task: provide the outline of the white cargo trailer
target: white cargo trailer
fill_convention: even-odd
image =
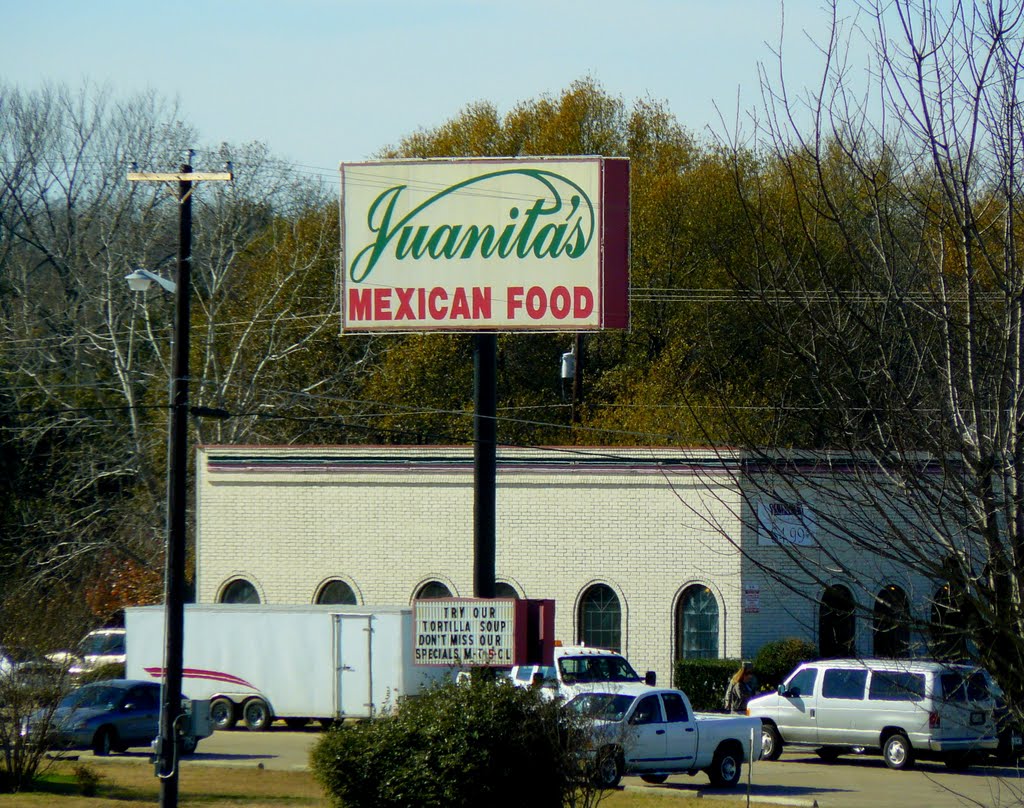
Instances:
[[[183,692],[191,699],[210,699],[212,718],[217,729],[228,729],[242,718],[250,730],[266,730],[275,718],[282,718],[293,728],[315,718],[326,724],[335,719],[367,718],[402,696],[417,694],[430,683],[453,675],[445,669],[413,665],[413,614],[411,608],[393,607],[322,606],[212,605],[192,604],[185,606],[183,674]],[[164,610],[162,606],[126,608],[126,677],[158,681],[163,675],[164,645]]]

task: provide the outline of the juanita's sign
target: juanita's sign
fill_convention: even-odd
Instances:
[[[627,160],[598,158],[394,161],[341,165],[342,213],[342,322],[344,331],[472,331],[476,330],[579,331],[628,327],[629,174]]]

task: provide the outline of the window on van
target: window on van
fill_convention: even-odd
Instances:
[[[823,679],[822,694],[823,698],[840,699],[856,699],[860,700],[864,698],[867,673],[866,669],[853,670],[841,669],[826,669]]]
[[[806,668],[795,675],[787,684],[787,691],[790,697],[810,697],[813,693],[818,671],[816,668]]]
[[[895,671],[874,671],[872,675],[869,691],[869,698],[873,700],[894,701],[918,701],[924,698],[925,690],[925,678],[924,674]]]
[[[990,695],[982,674],[976,673],[966,677],[959,673],[950,672],[941,674],[940,679],[943,701],[950,702],[981,701],[989,699]]]

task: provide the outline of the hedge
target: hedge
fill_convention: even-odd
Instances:
[[[693,659],[691,660],[677,660],[674,679],[675,686],[686,693],[695,712],[723,711],[723,703],[729,680],[742,664],[741,659]]]

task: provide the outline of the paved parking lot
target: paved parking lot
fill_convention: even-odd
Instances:
[[[827,808],[959,808],[966,806],[993,808],[1024,805],[1024,769],[977,767],[964,772],[951,772],[939,763],[921,762],[911,771],[890,771],[877,756],[848,756],[835,763],[822,763],[813,752],[786,752],[778,762],[756,762],[752,772],[750,792],[752,800],[788,805]],[[220,732],[200,743],[197,753],[184,765],[259,766],[270,769],[301,770],[308,766],[308,751],[321,735],[316,728],[294,733],[277,727],[266,733],[254,733],[243,730]],[[742,786],[733,792],[709,788],[706,775],[674,776],[661,786],[647,786],[639,778],[627,777],[623,782],[626,787],[656,790],[665,794],[696,795],[745,802],[747,771],[744,767]],[[124,755],[112,755],[110,760],[136,759],[148,763],[148,754],[140,750]]]

